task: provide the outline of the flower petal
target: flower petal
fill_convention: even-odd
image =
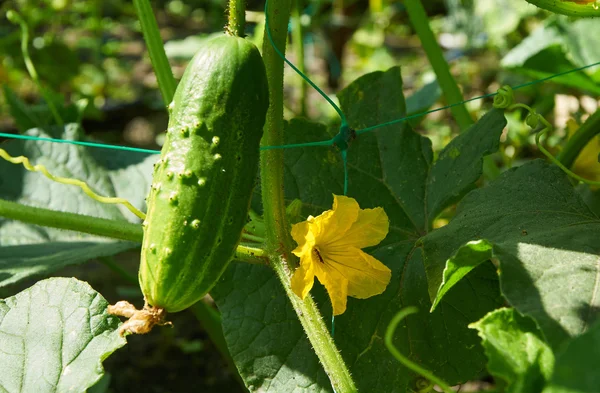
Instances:
[[[342,314],[346,311],[348,282],[344,278],[339,272],[322,265],[322,269],[317,269],[316,273],[319,280],[325,287],[329,295],[332,304],[334,316]]]
[[[384,292],[391,279],[391,272],[389,268],[375,258],[359,249],[354,247],[333,250],[331,249],[323,250],[322,255],[328,270],[336,270],[347,282],[348,287],[347,292],[349,296],[360,298],[367,298]]]
[[[314,282],[314,271],[312,263],[308,263],[302,264],[295,270],[293,275],[291,279],[291,287],[294,293],[302,299],[304,299],[313,286]]]
[[[355,199],[344,196],[334,195],[333,209],[325,212],[317,217],[313,220],[315,239],[316,244],[324,245],[336,241],[338,238],[349,230],[358,217],[359,211],[359,206]]]
[[[302,249],[305,244],[307,240],[307,236],[309,232],[309,221],[305,221],[292,225],[292,229],[291,233],[293,238],[299,246],[292,252],[296,255],[300,257],[301,255]]]
[[[372,209],[360,209],[357,219],[346,233],[341,236],[335,243],[335,247],[353,247],[362,248],[377,245],[387,236],[389,229],[389,219],[383,208],[380,207]]]
[[[362,258],[369,264],[369,268],[364,273],[360,280],[349,280],[348,289],[349,296],[362,299],[374,296],[383,293],[387,287],[391,279],[392,274],[390,269],[374,257],[362,251],[359,252]]]

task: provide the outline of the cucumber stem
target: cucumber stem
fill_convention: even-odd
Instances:
[[[228,34],[233,36],[240,37],[244,37],[245,27],[245,11],[246,7],[245,0],[229,0],[229,7],[228,24],[226,30]]]
[[[271,264],[282,285],[319,360],[330,380],[335,392],[340,393],[356,393],[357,389],[317,307],[310,295],[303,300],[293,293],[290,282],[290,265],[297,266],[297,260],[291,252],[292,242],[289,225],[287,220],[283,186],[284,160],[283,150],[275,149],[261,151],[261,185],[267,245]],[[268,32],[264,33],[263,52],[269,86],[269,100],[270,104],[261,145],[266,146],[283,145],[283,59],[276,52],[274,45],[283,53],[285,52],[288,22],[291,10],[292,0],[279,0],[269,5],[267,13],[273,44],[270,43]]]

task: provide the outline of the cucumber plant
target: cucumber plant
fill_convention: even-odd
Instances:
[[[228,35],[207,41],[188,67],[174,97],[175,84],[162,83],[172,75],[161,42],[154,41],[151,57],[171,116],[166,142],[153,172],[148,165],[148,211],[143,226],[114,219],[100,231],[100,218],[64,213],[0,200],[0,216],[32,224],[74,230],[143,244],[139,280],[147,305],[142,311],[123,301],[109,307],[110,312],[130,318],[119,330],[119,319],[107,314],[106,302],[93,290],[70,280],[49,280],[0,302],[0,385],[10,391],[86,391],[103,373],[101,361],[125,341],[117,332],[144,333],[169,319],[166,314],[187,308],[209,290],[223,318],[216,325],[222,344],[249,391],[366,393],[454,391],[451,387],[479,377],[486,366],[499,392],[594,392],[600,382],[594,367],[600,357],[590,349],[600,338],[596,300],[600,226],[597,209],[581,196],[592,197],[592,188],[576,188],[557,166],[539,159],[485,178],[485,186],[479,187],[483,158],[497,151],[506,125],[505,108],[526,108],[521,104],[498,105],[474,123],[438,45],[420,0],[405,0],[406,10],[432,64],[461,133],[443,148],[406,124],[407,118],[426,114],[422,108],[409,117],[400,67],[365,74],[338,93],[339,105],[356,135],[345,162],[337,152],[308,148],[333,133],[328,126],[299,118],[283,121],[283,64],[291,0],[272,1],[266,14],[273,34],[263,48],[263,58],[243,37],[243,1],[231,1],[236,26],[227,26]],[[330,324],[331,306],[318,285],[304,298],[293,293],[290,278],[296,265],[288,222],[299,227],[328,213],[332,195],[345,189],[345,168],[348,172],[348,195],[364,206],[353,224],[351,209],[334,216],[332,227],[365,226],[348,236],[322,229],[344,245],[335,250],[342,254],[369,240],[369,211],[381,206],[389,217],[390,230],[381,244],[370,246],[360,258],[381,260],[392,272],[390,284],[380,296],[348,300],[347,312]],[[67,259],[55,240],[43,259],[29,252],[27,263],[0,261],[13,266],[0,270],[0,283],[40,273],[36,260],[51,266],[52,254]],[[575,157],[600,129],[600,110],[574,131],[561,156]],[[229,262],[235,248],[238,256],[246,244],[236,246],[249,213],[242,239],[256,241],[269,266]],[[26,141],[35,147],[20,150],[7,142],[6,151],[31,156],[32,162],[41,159],[73,157],[43,141]],[[261,134],[263,147],[260,157],[262,216],[247,210],[258,166]],[[551,131],[542,117],[530,115],[526,121],[537,134],[537,147],[543,152],[539,138]],[[16,222],[1,222],[0,242],[11,241]],[[314,247],[317,267],[326,262],[319,249]],[[148,0],[134,0],[135,5],[150,10]],[[163,72],[153,56],[163,54]],[[6,181],[0,191],[13,190],[14,185]],[[154,337],[172,332],[158,328]],[[314,224],[307,235],[324,227]],[[24,191],[21,203],[33,194]],[[94,172],[83,179],[91,184]],[[143,195],[131,204],[142,205]],[[208,335],[212,327],[202,321]],[[7,254],[20,248],[5,247]],[[348,257],[350,270],[357,265]],[[591,154],[595,164],[598,149]],[[41,353],[45,362],[35,361]]]

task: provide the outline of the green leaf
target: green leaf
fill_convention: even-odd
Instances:
[[[453,256],[448,259],[443,274],[443,280],[433,302],[431,309],[433,311],[447,292],[470,272],[482,263],[491,258],[492,245],[485,240],[476,240],[467,243],[458,250]]]
[[[600,190],[597,189],[593,190],[591,189],[590,185],[585,184],[581,183],[575,188],[578,192],[583,200],[594,213],[596,216],[600,216]]]
[[[587,20],[567,21],[563,18],[552,18],[514,48],[502,59],[502,66],[524,74],[533,78],[540,79],[570,70],[577,67],[582,67],[597,62],[600,55],[598,48],[590,38],[600,34],[600,27],[594,19]],[[592,69],[571,73],[553,78],[552,82],[576,88],[596,94],[600,94],[600,70],[593,73]]]
[[[600,373],[598,373],[598,364],[600,361],[600,323],[595,323],[592,327],[583,334],[570,340],[565,346],[564,349],[557,354],[554,370],[550,383],[542,393],[593,393],[597,392],[600,385]]]
[[[441,95],[441,89],[436,79],[424,85],[421,89],[416,91],[410,96],[406,98],[406,112],[408,116],[420,113],[429,109],[437,102]],[[417,123],[421,119],[415,119]],[[411,125],[415,126],[412,122]]]
[[[119,336],[117,329],[119,325],[118,318],[108,315],[106,311],[108,304],[104,298],[86,283],[72,278],[53,278],[38,282],[33,286],[12,297],[0,301],[0,387],[3,392],[82,392],[97,382],[103,375],[102,361],[119,348],[126,344],[125,339]]]
[[[539,159],[508,171],[487,187],[471,192],[459,205],[455,218],[446,226],[422,238],[431,299],[435,298],[441,283],[441,272],[446,265],[445,283],[458,281],[462,273],[458,267],[473,266],[490,257],[484,249],[479,254],[459,248],[469,241],[485,239],[488,246],[493,245],[492,255],[500,261],[500,276],[502,292],[518,311],[535,319],[552,347],[556,348],[568,338],[582,333],[599,314],[594,301],[599,294],[600,289],[597,285],[600,227],[600,221],[583,202],[565,174],[560,169]],[[447,277],[452,273],[458,277]]]
[[[414,376],[401,366],[385,347],[383,339],[387,325],[401,307],[413,305],[422,310],[397,330],[394,343],[400,350],[450,383],[463,382],[478,375],[484,368],[485,358],[476,333],[466,327],[501,304],[495,269],[489,264],[481,266],[468,275],[468,283],[460,283],[447,295],[434,313],[427,313],[431,305],[421,250],[414,245],[421,235],[427,232],[427,217],[430,211],[424,206],[429,194],[437,203],[436,211],[449,205],[453,199],[470,189],[479,176],[476,171],[461,169],[479,166],[481,174],[481,156],[486,153],[467,148],[477,134],[478,144],[488,151],[499,138],[503,125],[501,112],[493,111],[480,126],[467,131],[465,137],[452,146],[462,153],[453,159],[434,164],[430,141],[411,130],[407,124],[390,126],[359,136],[348,149],[349,196],[356,198],[362,209],[383,206],[390,219],[390,231],[384,242],[368,251],[392,270],[392,280],[384,294],[363,300],[349,298],[347,312],[335,318],[335,339],[361,393],[403,392],[413,388]],[[232,355],[250,391],[279,392],[331,392],[331,387],[276,277],[268,267],[238,264],[231,266],[218,286],[211,292],[222,312],[224,332]],[[331,208],[334,194],[343,194],[344,171],[339,152],[333,148],[316,147],[285,150],[285,190],[288,203],[297,198],[303,202],[302,216],[317,215]],[[340,95],[340,101],[352,127],[358,129],[402,117],[405,113],[399,68],[392,69],[365,75],[347,87]],[[328,130],[325,126],[294,118],[285,129],[286,144],[324,140],[331,137],[338,130]],[[322,287],[317,283],[311,292],[319,305],[326,321],[331,318],[331,305]],[[430,176],[435,168],[457,186],[450,189],[439,186]],[[434,185],[428,192],[427,181]],[[470,185],[462,176],[472,179]]]
[[[13,157],[22,155],[29,158],[33,165],[43,164],[52,175],[78,179],[87,183],[96,193],[106,196],[117,196],[125,198],[139,208],[143,208],[146,194],[151,180],[152,164],[158,158],[138,153],[100,149],[41,141],[13,140],[1,146]],[[33,275],[47,274],[68,265],[84,262],[97,257],[113,255],[138,246],[134,243],[117,241],[81,233],[48,228],[0,218],[0,287],[13,283]],[[139,222],[138,218],[122,206],[102,204],[90,198],[79,187],[54,182],[37,172],[26,171],[24,167],[0,160],[0,198],[28,205],[104,218]],[[61,138],[77,140],[81,136],[78,126],[69,123],[62,131]],[[41,129],[32,129],[27,134],[33,136],[50,137]]]
[[[474,184],[482,174],[483,157],[498,150],[500,135],[507,123],[502,110],[493,109],[467,130],[456,137],[441,151],[437,160],[430,170],[427,178],[426,187],[427,192],[425,206],[429,226],[442,210],[458,201],[469,191],[475,188]]]
[[[503,391],[510,393],[525,393],[540,392],[551,375],[554,363],[554,355],[533,319],[520,315],[516,310],[504,308],[491,312],[479,321],[470,325],[471,328],[477,329],[482,341],[488,360],[488,369],[495,378],[498,385],[504,387]]]

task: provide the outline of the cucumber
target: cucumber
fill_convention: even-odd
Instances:
[[[258,169],[259,147],[268,106],[268,88],[265,67],[258,49],[250,42],[240,37],[220,36],[207,41],[189,64],[177,88],[173,101],[169,106],[170,116],[166,140],[154,169],[153,181],[147,201],[148,208],[144,229],[139,280],[147,305],[170,312],[178,312],[200,300],[216,283],[231,260],[247,219],[251,195]]]

